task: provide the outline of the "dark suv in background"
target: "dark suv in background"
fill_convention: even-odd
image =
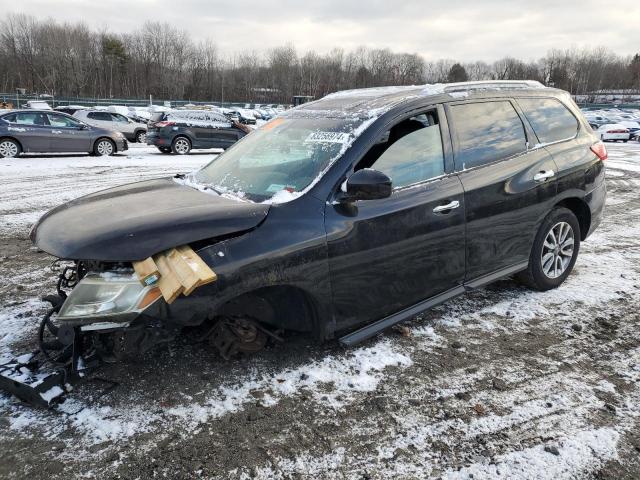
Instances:
[[[567,93],[532,82],[480,82],[440,86],[380,88],[340,92],[283,113],[193,174],[136,183],[83,197],[48,212],[32,230],[32,240],[43,250],[60,258],[75,260],[79,283],[65,299],[57,321],[72,328],[107,321],[112,329],[93,332],[109,345],[129,334],[134,340],[143,327],[156,332],[148,337],[165,340],[186,326],[205,325],[218,349],[220,338],[235,351],[253,351],[279,330],[309,331],[321,340],[337,336],[350,345],[446,300],[512,274],[534,289],[545,290],[560,286],[574,268],[580,245],[600,224],[605,206],[605,149]],[[132,262],[187,244],[217,273],[217,280],[169,303],[160,298],[153,303],[140,302],[155,288],[131,279]],[[118,287],[123,301],[106,300],[102,290]],[[173,125],[156,127],[171,132]],[[179,126],[176,135],[191,128]]]
[[[193,149],[227,148],[246,135],[246,131],[236,126],[234,122],[221,113],[199,110],[178,110],[167,112],[159,112],[154,114],[148,123],[146,140],[147,144],[156,146],[162,153],[172,153],[182,155],[187,154]]]
[[[117,152],[128,150],[127,139],[121,133],[88,125],[62,112],[33,110],[15,110],[0,115],[0,157],[15,157],[24,152],[51,153],[84,152],[97,155],[111,155]]]

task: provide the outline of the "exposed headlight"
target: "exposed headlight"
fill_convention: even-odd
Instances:
[[[102,274],[87,274],[76,286],[65,301],[59,313],[59,318],[77,318],[97,316],[101,317],[126,313],[141,311],[159,298],[161,294],[157,287],[142,285],[134,274],[107,272]]]

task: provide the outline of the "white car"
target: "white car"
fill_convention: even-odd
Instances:
[[[52,110],[51,106],[45,101],[39,100],[30,100],[26,102],[25,108],[29,109],[44,110]]]
[[[602,141],[620,141],[627,142],[630,138],[630,132],[628,128],[621,124],[610,123],[612,124],[605,124],[601,126],[596,130],[596,134],[599,136]]]
[[[111,131],[121,132],[130,142],[146,143],[147,125],[143,123],[134,121],[126,116],[120,114],[102,110],[78,110],[72,115],[85,123]]]

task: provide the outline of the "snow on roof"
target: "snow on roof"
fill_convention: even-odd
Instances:
[[[514,90],[539,89],[547,87],[536,81],[499,81],[488,81],[466,82],[443,84],[432,84],[405,86],[391,86],[356,89],[335,92],[315,101],[303,104],[291,110],[288,114],[295,117],[320,116],[353,117],[361,117],[368,118],[381,115],[395,106],[405,101],[420,97],[440,95],[446,94],[455,97],[465,96],[471,91],[500,90]]]

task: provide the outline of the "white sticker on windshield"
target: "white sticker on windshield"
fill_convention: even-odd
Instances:
[[[284,189],[285,187],[285,185],[277,184],[272,184],[265,190],[268,192],[277,192]]]
[[[350,136],[348,133],[338,132],[331,132],[317,131],[310,134],[304,141],[304,143],[346,143]]]

